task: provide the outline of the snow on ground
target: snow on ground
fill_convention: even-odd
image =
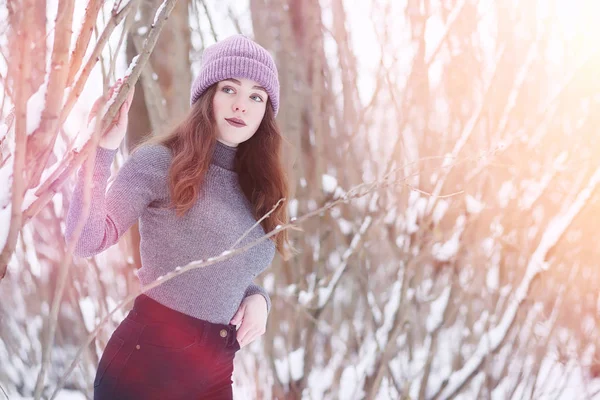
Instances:
[[[86,396],[81,392],[79,391],[63,389],[58,394],[55,400],[87,400]],[[29,397],[23,397],[16,393],[12,392],[7,392],[8,399],[13,400],[33,400],[34,398],[33,396]]]

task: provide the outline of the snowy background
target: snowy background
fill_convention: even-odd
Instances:
[[[286,138],[285,158],[294,193],[288,208],[302,230],[290,233],[299,254],[288,262],[278,259],[257,281],[269,291],[273,303],[266,334],[239,353],[235,360],[234,393],[237,399],[600,399],[600,272],[596,223],[600,212],[600,44],[600,4],[595,0],[399,0],[317,0],[180,1],[163,27],[152,57],[140,71],[127,140],[114,165],[115,174],[131,146],[146,130],[159,131],[188,107],[190,79],[197,73],[203,48],[238,31],[247,34],[269,49],[278,63],[282,91],[279,123]],[[59,6],[69,11],[69,1],[1,2],[0,69],[3,98],[0,108],[4,122],[0,134],[0,247],[8,268],[0,286],[0,398],[86,399],[92,396],[95,367],[110,334],[125,315],[129,305],[116,311],[87,347],[86,338],[120,301],[138,289],[135,230],[106,252],[89,259],[70,258],[62,235],[75,173],[56,183],[58,173],[91,136],[82,126],[93,101],[113,82],[138,64],[132,61],[153,33],[168,2],[74,1],[71,19],[56,18]],[[53,61],[55,36],[67,29],[73,32],[68,49],[69,79]],[[100,6],[88,46],[75,53],[86,15],[95,3]],[[124,13],[94,63],[93,49],[119,10]],[[89,58],[92,67],[79,96],[71,96]],[[18,162],[18,138],[28,137],[25,162]],[[16,183],[14,169],[27,172],[25,186]],[[56,136],[56,140],[39,147],[33,139]],[[30,60],[30,74],[19,67],[26,53]],[[55,113],[65,119],[54,125]]]

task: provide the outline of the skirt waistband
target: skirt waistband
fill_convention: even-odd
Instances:
[[[227,339],[232,342],[236,340],[236,326],[232,324],[220,324],[196,318],[180,312],[164,305],[144,294],[140,294],[134,301],[132,312],[135,319],[139,319],[145,322],[157,322],[176,325],[177,327],[194,333],[206,331],[209,335],[213,335],[217,334],[222,337]]]

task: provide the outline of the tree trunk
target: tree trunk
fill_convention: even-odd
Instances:
[[[172,123],[181,119],[189,110],[190,91],[192,78],[189,55],[191,50],[191,43],[189,23],[188,0],[179,0],[176,5],[163,29],[145,70],[136,85],[136,90],[130,110],[126,140],[128,152],[132,150],[148,134],[161,134]],[[157,8],[163,0],[148,0],[140,3],[141,20],[135,22],[128,34],[127,49],[127,58],[129,63],[139,53],[136,44],[141,44],[151,25]],[[142,268],[139,250],[140,239],[138,223],[135,223],[130,230],[131,249],[136,267]],[[140,30],[143,26],[148,29]]]

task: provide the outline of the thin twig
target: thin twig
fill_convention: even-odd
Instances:
[[[215,29],[215,26],[207,6],[206,1],[202,0],[201,3],[205,12],[206,16],[208,20],[211,31],[213,38],[213,39],[216,43],[218,40],[218,36]]]
[[[281,198],[272,208],[272,209],[263,216],[244,233],[230,248],[230,250],[233,250],[249,233],[265,219],[269,217],[285,199],[286,198]]]
[[[243,33],[239,22],[239,18],[237,18],[234,14],[232,9],[230,5],[228,8],[228,15],[230,19],[231,19],[238,34],[242,34]]]
[[[95,159],[95,155],[93,153],[86,161],[83,196],[83,204],[82,217],[78,220],[72,239],[67,243],[66,256],[64,261],[61,265],[58,274],[56,290],[52,299],[51,309],[47,319],[48,323],[48,331],[45,337],[43,348],[42,365],[38,376],[36,388],[36,399],[41,395],[46,372],[50,359],[50,352],[53,346],[55,333],[58,322],[58,316],[64,290],[66,286],[69,270],[72,263],[73,251],[78,241],[89,215],[91,195],[90,195],[93,173],[93,166]],[[100,121],[96,118],[92,136],[90,140],[96,145],[100,137]]]
[[[86,8],[83,22],[79,36],[78,36],[75,48],[72,53],[70,60],[69,71],[66,86],[69,87],[72,83],[84,57],[96,22],[99,11],[101,9],[103,2],[102,0],[90,0]]]
[[[463,194],[465,190],[461,190],[450,194],[444,195],[438,195],[436,196],[432,194],[417,188],[409,184],[405,184],[405,186],[412,190],[420,193],[430,197],[434,197],[440,199],[444,198],[453,197],[459,194]]]
[[[17,242],[18,234],[22,225],[22,207],[26,185],[24,173],[27,151],[27,98],[28,94],[25,89],[30,86],[25,83],[29,76],[31,65],[31,61],[30,52],[27,50],[30,44],[30,30],[26,28],[32,19],[32,10],[29,6],[23,12],[23,19],[21,23],[22,36],[19,42],[20,48],[18,53],[19,55],[20,74],[16,77],[15,104],[15,145],[13,171],[13,178],[11,202],[12,203],[10,225],[6,241],[0,255],[0,282],[4,277],[7,270],[8,264],[14,252]]]

